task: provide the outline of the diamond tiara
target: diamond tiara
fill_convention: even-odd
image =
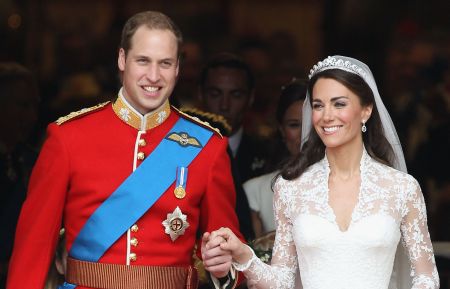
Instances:
[[[329,69],[339,69],[354,73],[364,78],[366,77],[366,73],[363,69],[347,60],[344,60],[330,56],[328,57],[322,61],[320,61],[315,65],[313,67],[310,71],[309,78],[310,79],[316,74],[322,71]]]

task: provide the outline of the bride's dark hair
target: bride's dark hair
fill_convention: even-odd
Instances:
[[[373,92],[368,85],[359,75],[339,69],[330,69],[319,72],[310,79],[308,86],[309,103],[312,104],[312,91],[314,86],[318,79],[323,78],[333,79],[345,86],[359,97],[362,106],[373,106],[371,116],[366,123],[367,130],[363,135],[363,139],[364,145],[369,155],[380,162],[393,167],[394,153],[392,147],[385,137],[379,114],[375,104]],[[288,162],[282,169],[280,173],[277,177],[281,175],[284,179],[289,180],[295,179],[306,171],[308,167],[319,161],[324,157],[325,151],[325,146],[313,127],[311,127],[308,140],[305,142],[299,155]]]

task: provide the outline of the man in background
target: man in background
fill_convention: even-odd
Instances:
[[[231,132],[229,138],[229,148],[235,167],[233,173],[233,177],[237,186],[236,190],[238,199],[236,211],[241,225],[241,230],[247,238],[253,235],[250,219],[250,211],[248,205],[248,201],[242,188],[242,184],[247,180],[253,177],[263,174],[266,157],[266,143],[246,132],[245,125],[245,116],[249,111],[254,101],[255,95],[255,80],[252,72],[249,66],[237,56],[229,53],[219,53],[211,58],[203,69],[200,77],[199,96],[205,110],[223,116],[231,126]]]

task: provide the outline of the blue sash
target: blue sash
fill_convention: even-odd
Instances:
[[[72,289],[76,288],[76,285],[65,282],[64,283],[58,286],[57,289]]]
[[[145,213],[173,183],[176,177],[177,167],[182,166],[187,167],[198,154],[202,148],[209,140],[213,133],[209,130],[180,117],[167,136],[179,135],[183,133],[192,139],[198,141],[199,145],[191,145],[166,137],[132,174],[102,203],[90,217],[74,241],[69,254],[73,258],[84,261],[97,262],[113,243],[121,237],[134,223],[142,217]]]

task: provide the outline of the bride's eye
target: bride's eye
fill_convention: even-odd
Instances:
[[[339,108],[344,107],[347,105],[346,103],[342,101],[339,101],[335,103],[335,107]]]

